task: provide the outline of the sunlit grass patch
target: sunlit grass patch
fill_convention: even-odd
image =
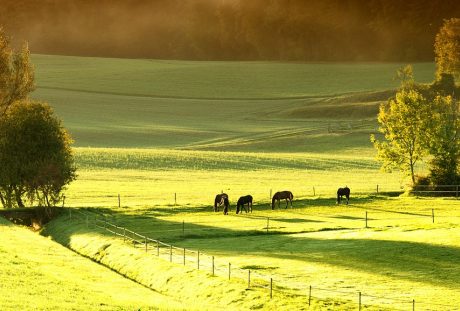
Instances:
[[[183,305],[178,300],[163,296],[133,282],[70,251],[59,244],[37,235],[25,228],[17,228],[0,217],[0,263],[1,267],[0,272],[1,283],[0,290],[0,309],[5,310],[30,310],[34,309],[47,310],[86,310],[90,309],[105,310],[131,310],[140,308],[144,310],[171,309],[182,309]]]

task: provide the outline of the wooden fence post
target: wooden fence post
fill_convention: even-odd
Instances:
[[[413,299],[412,304],[412,311],[415,311],[415,299]]]
[[[200,255],[199,257],[200,253],[198,249],[197,254],[197,268],[199,271],[200,267]]]
[[[315,187],[313,185],[313,196],[316,196]]]
[[[183,238],[185,235],[185,222],[183,219],[182,228]]]
[[[365,228],[368,228],[368,213],[366,210],[365,215]]]
[[[65,198],[67,197],[63,196],[63,201],[62,205],[63,209],[65,205]]]
[[[434,223],[435,222],[434,209],[432,209],[432,223]]]
[[[215,274],[214,256],[212,256],[212,276],[216,275]]]
[[[269,230],[269,217],[267,217],[267,224],[266,231],[268,234]]]
[[[273,295],[272,296],[273,286],[273,281],[271,277],[270,279],[270,299],[272,299]]]
[[[377,195],[379,192],[379,185],[377,183],[376,191],[377,189]]]
[[[170,245],[170,262],[172,262],[172,245]]]
[[[186,263],[186,250],[187,249],[183,248],[183,263],[184,267]]]
[[[177,195],[178,194],[174,193],[174,206],[176,206],[177,202]]]
[[[228,270],[228,277],[230,281],[231,275],[231,263],[229,263]]]
[[[359,292],[359,309],[358,310],[360,311],[361,309],[361,292]]]
[[[118,207],[120,208],[121,207],[121,203],[120,194],[118,194]]]
[[[251,270],[248,270],[248,289],[250,289],[250,285],[251,275]]]
[[[312,287],[310,284],[309,289],[309,295],[308,304],[310,307],[311,303],[311,299]]]

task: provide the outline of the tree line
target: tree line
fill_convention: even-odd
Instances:
[[[301,61],[432,61],[434,38],[444,19],[460,16],[460,3],[456,0],[273,0],[120,0],[43,0],[39,1],[19,0],[3,0],[0,9],[0,19],[9,33],[20,40],[27,40],[33,47],[34,53],[143,58],[211,60],[278,60]]]
[[[460,78],[460,18],[453,18],[445,21],[436,37],[435,45],[436,63],[436,77],[433,83],[424,85],[415,83],[412,72],[412,68],[408,66],[399,70],[397,75],[401,83],[396,95],[387,102],[381,105],[378,118],[383,139],[378,141],[374,135],[370,137],[378,152],[378,157],[382,162],[382,167],[387,170],[398,169],[410,176],[412,185],[458,185],[460,181],[460,87],[454,82]],[[428,175],[418,175],[416,171],[416,165],[422,161],[428,162],[429,168]]]

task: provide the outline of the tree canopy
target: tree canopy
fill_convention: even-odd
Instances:
[[[439,79],[442,74],[452,74],[457,80],[460,79],[460,18],[450,18],[452,19],[446,20],[436,36],[435,47],[435,57],[437,69],[437,78]]]
[[[9,38],[5,34],[2,28],[0,28],[0,116],[5,113],[8,107],[18,100],[21,100],[27,98],[28,94],[35,89],[34,78],[34,69],[30,60],[30,54],[27,43],[24,43],[20,51],[14,51],[11,47]]]
[[[69,135],[57,118],[48,104],[30,101],[28,97],[29,93],[34,90],[34,72],[27,43],[23,45],[20,51],[16,51],[11,48],[9,39],[5,35],[0,28],[0,201],[4,207],[24,207],[26,201],[49,207],[54,205],[60,200],[62,191],[66,185],[76,178],[72,152],[70,145],[72,141]]]
[[[432,61],[434,38],[444,19],[460,16],[460,4],[457,0],[286,0],[80,0],[2,0],[0,8],[0,19],[8,31],[17,38],[29,41],[36,53],[114,57],[211,60],[287,60],[310,61]]]
[[[0,120],[0,198],[5,207],[24,206],[24,198],[32,203],[37,202],[42,206],[54,206],[61,198],[61,192],[66,185],[76,178],[72,152],[70,145],[72,141],[68,133],[62,126],[60,121],[54,116],[51,108],[46,104],[24,100],[18,101],[11,105],[4,116]]]
[[[429,107],[426,100],[422,94],[414,89],[403,88],[391,99],[385,104],[381,104],[378,119],[380,126],[379,130],[384,136],[385,141],[378,141],[373,135],[371,139],[378,152],[378,157],[383,163],[383,169],[390,170],[395,168],[400,170],[411,177],[412,182],[415,183],[415,166],[417,162],[421,160],[426,153],[425,147],[425,140],[426,122],[430,114]]]

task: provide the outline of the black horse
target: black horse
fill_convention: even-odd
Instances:
[[[247,195],[239,198],[237,202],[236,214],[238,214],[240,210],[240,206],[241,208],[241,212],[243,211],[243,207],[247,214],[249,210],[252,214],[252,208],[253,198],[251,195]],[[246,209],[245,203],[246,204],[248,205],[248,208]]]
[[[278,201],[278,207],[280,207],[280,200],[285,199],[286,201],[286,210],[288,206],[288,202],[289,200],[291,204],[291,208],[292,208],[292,204],[293,196],[292,192],[288,191],[280,191],[282,192],[277,192],[273,195],[272,202],[272,210],[273,210],[275,205],[275,201]]]
[[[226,193],[224,193],[216,195],[214,203],[214,212],[218,212],[219,211],[219,207],[223,205],[224,207],[223,212],[224,210],[224,214],[228,214],[229,205],[229,201],[228,196]]]
[[[346,198],[346,204],[348,205],[349,202],[350,190],[346,185],[344,188],[338,188],[337,193],[337,204],[340,204],[343,196],[347,197]]]

